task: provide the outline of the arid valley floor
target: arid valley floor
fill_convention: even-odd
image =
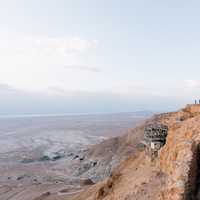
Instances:
[[[114,157],[114,148],[108,149],[107,157],[101,146],[94,149],[91,145],[98,144],[108,138],[126,133],[130,129],[150,115],[149,113],[120,113],[118,114],[67,116],[54,116],[44,117],[40,116],[34,117],[16,117],[0,118],[0,200],[23,200],[58,199],[60,200],[70,198],[70,196],[83,190],[92,184],[110,175],[112,169],[117,163],[119,159]],[[115,143],[115,139],[112,139],[110,145],[105,143],[105,148],[107,148]]]

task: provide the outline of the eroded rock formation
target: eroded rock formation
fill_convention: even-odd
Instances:
[[[172,123],[167,140],[166,146],[161,150],[160,155],[160,167],[163,172],[167,175],[167,179],[166,184],[162,192],[162,199],[172,199],[176,200],[189,199],[196,199],[198,190],[198,169],[199,155],[200,131],[200,114],[199,110],[200,106],[195,105],[191,105],[176,114],[184,116],[191,116],[186,118],[180,123]]]

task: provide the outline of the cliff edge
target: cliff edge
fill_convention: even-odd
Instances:
[[[129,155],[127,159],[123,160],[117,168],[113,170],[112,174],[106,179],[92,186],[88,187],[88,189],[72,198],[74,200],[187,200],[200,199],[200,187],[199,183],[200,179],[199,173],[200,169],[199,159],[200,129],[200,105],[187,105],[185,108],[176,112],[160,114],[155,116],[147,122],[155,123],[156,122],[167,125],[169,129],[166,144],[160,150],[157,158],[152,161],[146,154],[144,149],[137,148],[134,153]],[[140,131],[140,139],[145,123],[136,129]],[[130,140],[132,136],[126,137]]]

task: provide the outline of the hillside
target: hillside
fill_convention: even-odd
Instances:
[[[135,148],[133,152],[129,154],[128,158],[123,160],[118,167],[114,169],[110,177],[90,187],[81,193],[68,199],[79,200],[141,200],[171,200],[200,199],[199,192],[199,176],[198,172],[199,162],[200,124],[200,105],[188,105],[187,107],[179,111],[171,113],[161,114],[154,117],[149,122],[160,122],[169,126],[169,131],[166,144],[159,152],[157,160],[151,161],[145,153],[145,151],[140,148]],[[137,143],[142,137],[144,126],[146,122],[127,135],[119,139],[117,148],[115,148],[115,153],[119,155],[127,155],[128,144],[133,148],[133,143]]]

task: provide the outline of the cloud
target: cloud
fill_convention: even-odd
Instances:
[[[98,43],[97,40],[88,40],[78,37],[51,37],[45,36],[47,37],[25,36],[24,37],[20,36],[22,37],[5,38],[5,36],[3,41],[1,41],[1,45],[0,50],[2,54],[13,52],[13,53],[29,55],[31,54],[33,55],[37,54],[42,55],[50,55],[54,54],[59,55],[64,55],[72,53],[83,53],[88,51],[92,49],[95,49]]]
[[[102,71],[99,69],[100,68],[95,67],[80,65],[65,65],[64,67],[67,69],[79,70],[83,71],[96,72],[97,73]]]
[[[76,37],[68,38],[51,38],[45,37],[47,38],[33,38],[27,39],[38,49],[40,49],[45,52],[47,51],[52,52],[68,53],[71,52],[84,52],[88,50],[96,48],[97,44],[97,41],[95,40],[87,40]]]
[[[15,88],[10,86],[6,84],[0,84],[0,94],[2,99],[4,96],[4,95],[13,94],[11,95],[16,94],[23,93],[23,91],[15,89]]]
[[[199,88],[200,86],[200,80],[195,80],[189,79],[191,80],[185,80],[185,84],[187,87],[194,88]]]
[[[99,76],[100,69],[95,64],[96,55],[94,50],[97,48],[98,42],[92,39],[87,39],[79,37],[56,37],[42,36],[14,35],[4,35],[0,34],[0,82],[7,83],[23,90],[32,91],[39,91],[52,86],[60,87],[66,89],[76,89],[80,88],[93,87],[95,84],[88,83],[89,81],[95,83],[96,77]],[[94,76],[90,76],[92,72]]]

